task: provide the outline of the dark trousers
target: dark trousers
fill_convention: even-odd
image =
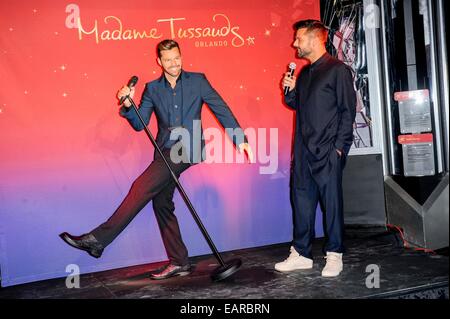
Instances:
[[[169,260],[176,265],[184,265],[188,263],[188,252],[182,239],[177,219],[174,213],[174,208],[173,198],[176,185],[172,178],[168,169],[160,156],[157,153],[154,160],[148,167],[134,182],[129,192],[115,212],[107,221],[90,232],[105,247],[111,243],[126,227],[141,210],[147,205],[149,201],[153,200],[153,208]],[[166,149],[163,152],[176,176],[179,177],[181,173],[191,166],[191,163],[182,163],[176,164],[170,161],[170,150]]]
[[[344,224],[343,217],[342,180],[343,161],[334,149],[328,156],[332,166],[328,181],[323,185],[319,185],[314,179],[312,175],[304,152],[300,156],[300,160],[294,163],[291,190],[291,199],[293,206],[293,245],[297,252],[303,256],[312,259],[312,242],[315,237],[315,229],[316,209],[319,202],[325,214],[325,233],[327,237],[327,242],[325,246],[325,251],[343,253],[344,252],[343,239]]]

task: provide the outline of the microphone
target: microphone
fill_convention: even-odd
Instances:
[[[132,76],[129,81],[127,85],[130,89],[135,86],[138,80],[138,77],[136,76]],[[119,102],[121,106],[125,100],[127,97],[128,96],[123,96],[123,98],[122,96]]]
[[[291,77],[291,79],[294,74],[296,68],[296,64],[293,62],[292,61],[289,65],[289,77]],[[289,87],[287,86],[285,86],[284,89],[284,95],[287,95],[289,91]]]

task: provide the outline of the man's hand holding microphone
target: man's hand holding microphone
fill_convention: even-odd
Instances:
[[[119,104],[122,105],[122,103],[125,107],[129,108],[132,105],[128,98],[127,100],[128,95],[131,99],[134,97],[135,91],[135,86],[138,80],[138,76],[132,76],[126,86],[124,86],[118,91],[117,96],[119,100]]]
[[[282,82],[283,88],[284,90],[287,86],[288,90],[288,92],[292,91],[295,87],[296,82],[296,78],[295,75],[293,76],[290,75],[290,72],[286,72],[285,76],[284,77]]]
[[[292,61],[289,65],[289,71],[285,73],[285,75],[282,81],[282,88],[284,91],[284,95],[286,95],[294,89],[296,84],[296,77],[294,74],[296,68],[296,64],[293,62]]]
[[[119,90],[117,94],[117,98],[120,100],[123,98],[128,96],[128,95],[132,98],[134,97],[135,91],[135,87],[133,87],[131,88],[125,85]],[[125,99],[123,103],[124,106],[128,108],[131,106],[131,102],[127,99]]]

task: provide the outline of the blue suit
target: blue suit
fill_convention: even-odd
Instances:
[[[189,158],[192,163],[198,163],[204,160],[204,146],[203,131],[201,125],[201,112],[203,104],[206,103],[221,124],[223,126],[235,145],[247,142],[246,138],[236,119],[225,102],[210,84],[204,74],[183,71],[180,76],[181,88],[179,92],[181,96],[178,102],[174,102],[166,95],[166,89],[170,90],[168,82],[163,75],[159,78],[147,84],[139,107],[140,113],[147,125],[153,112],[155,112],[158,120],[158,133],[156,137],[157,144],[162,148],[171,148],[170,137],[173,128],[184,128],[189,134],[190,140],[188,141],[181,139],[184,146],[189,152]],[[133,110],[123,107],[120,111],[121,115],[126,118],[135,130],[142,130],[143,127],[136,114]],[[172,104],[177,105],[176,110]],[[174,132],[175,137],[178,132]],[[230,134],[232,130],[234,134]]]
[[[154,111],[158,120],[158,132],[156,140],[173,171],[177,177],[192,165],[203,160],[202,151],[204,143],[200,119],[202,106],[206,102],[223,127],[235,130],[233,135],[227,130],[234,144],[238,145],[247,140],[243,132],[228,106],[210,84],[204,74],[187,72],[183,71],[177,80],[175,87],[171,87],[164,75],[147,84],[139,107],[139,111],[147,126]],[[182,266],[189,263],[187,249],[182,240],[177,218],[174,213],[175,207],[173,201],[173,197],[176,186],[169,171],[159,154],[155,151],[154,160],[148,167],[134,182],[128,194],[114,213],[107,221],[90,232],[105,247],[111,243],[126,227],[141,210],[151,201],[168,257],[172,264]],[[171,138],[171,133],[181,128],[188,132],[190,137],[178,139],[188,151],[190,157],[180,162],[173,161],[170,155],[171,147],[179,142]],[[144,128],[133,108],[122,107],[119,114],[127,119],[133,128],[138,131]]]

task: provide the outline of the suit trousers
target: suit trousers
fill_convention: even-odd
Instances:
[[[156,154],[154,159],[148,167],[134,182],[129,192],[117,209],[107,221],[90,232],[106,248],[126,227],[141,210],[151,201],[153,201],[153,208],[169,260],[176,265],[184,265],[188,263],[188,252],[184,243],[183,243],[177,219],[174,213],[175,208],[173,201],[174,192],[176,185],[171,175],[169,170],[160,156]],[[170,159],[170,149],[164,149],[163,153],[169,164],[177,177],[192,165],[189,163],[173,163]]]
[[[291,200],[293,207],[293,246],[300,255],[312,259],[312,242],[315,237],[315,228],[316,210],[319,202],[325,215],[325,233],[327,240],[324,250],[330,252],[336,252],[340,253],[344,252],[343,239],[344,224],[343,215],[342,181],[342,172],[344,164],[344,158],[339,156],[334,149],[330,150],[329,160],[332,165],[328,180],[325,184],[319,185],[311,174],[311,171],[305,155],[304,145],[299,160],[294,162],[291,189]]]

